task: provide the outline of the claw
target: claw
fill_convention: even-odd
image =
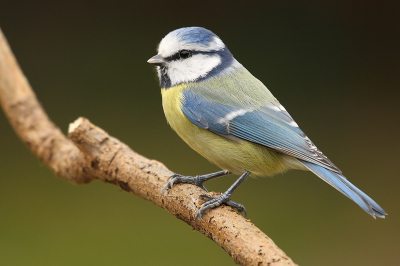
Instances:
[[[167,184],[163,187],[162,191],[162,195],[164,195],[165,190],[168,188],[172,188],[175,182],[175,181],[179,181],[176,179],[180,176],[177,174],[174,174],[170,175],[167,179]]]
[[[209,192],[204,186],[203,184],[199,185],[198,186],[207,192]]]
[[[197,219],[200,218],[201,220],[201,214],[202,216],[201,211],[202,210],[199,210],[196,215],[195,218],[195,222],[197,222]]]
[[[177,174],[173,174],[169,176],[167,180],[168,182],[171,178],[172,179],[178,176]]]
[[[163,188],[162,190],[162,194],[163,196],[167,187],[168,189],[169,184],[168,182]]]
[[[226,204],[236,209],[237,209],[237,211],[241,213],[242,212],[243,212],[243,216],[246,217],[247,213],[247,212],[244,206],[243,205],[230,200],[229,200]]]

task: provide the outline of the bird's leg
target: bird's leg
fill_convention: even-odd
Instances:
[[[238,212],[243,212],[244,218],[246,215],[246,210],[244,206],[231,200],[230,201],[230,197],[238,186],[249,176],[251,172],[247,171],[245,171],[235,182],[229,189],[218,197],[208,196],[210,195],[205,194],[201,194],[200,197],[206,198],[210,200],[203,204],[203,205],[197,213],[195,218],[196,222],[198,218],[202,216],[202,215],[206,210],[214,208],[219,206],[223,204],[228,205],[238,210]]]
[[[230,174],[230,172],[226,170],[222,170],[214,173],[204,175],[200,175],[193,177],[189,176],[185,176],[177,174],[174,174],[169,177],[168,180],[167,184],[163,187],[162,192],[163,195],[165,191],[168,188],[172,188],[174,184],[182,183],[186,183],[193,184],[201,188],[207,192],[209,191],[204,187],[203,182],[219,177]]]

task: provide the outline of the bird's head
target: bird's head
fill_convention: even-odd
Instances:
[[[175,30],[171,32],[162,39],[158,47],[158,54],[146,61],[151,64],[156,65],[161,87],[168,88],[183,83],[198,81],[217,75],[229,67],[236,61],[220,38],[212,32],[204,28],[198,27],[189,27]]]

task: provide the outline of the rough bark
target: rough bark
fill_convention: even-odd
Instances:
[[[206,212],[196,223],[194,217],[202,203],[198,195],[204,191],[194,185],[178,184],[162,196],[161,191],[171,173],[161,162],[148,159],[134,152],[125,144],[110,136],[103,130],[90,123],[86,118],[80,118],[70,125],[68,135],[70,139],[63,135],[60,129],[52,123],[38,101],[27,80],[20,69],[0,29],[0,103],[14,130],[31,151],[58,176],[74,183],[87,183],[92,180],[99,179],[105,182],[114,184],[135,195],[148,200],[161,207],[199,231],[219,245],[233,258],[236,263],[243,265],[296,265],[274,242],[253,224],[234,211],[231,207],[223,206]]]

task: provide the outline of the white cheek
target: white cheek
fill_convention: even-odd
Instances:
[[[168,75],[171,81],[171,86],[175,85],[179,83],[192,81],[198,78],[206,76],[210,71],[221,63],[221,59],[219,55],[210,56],[206,55],[198,54],[187,59],[174,61],[169,63],[168,68]]]

